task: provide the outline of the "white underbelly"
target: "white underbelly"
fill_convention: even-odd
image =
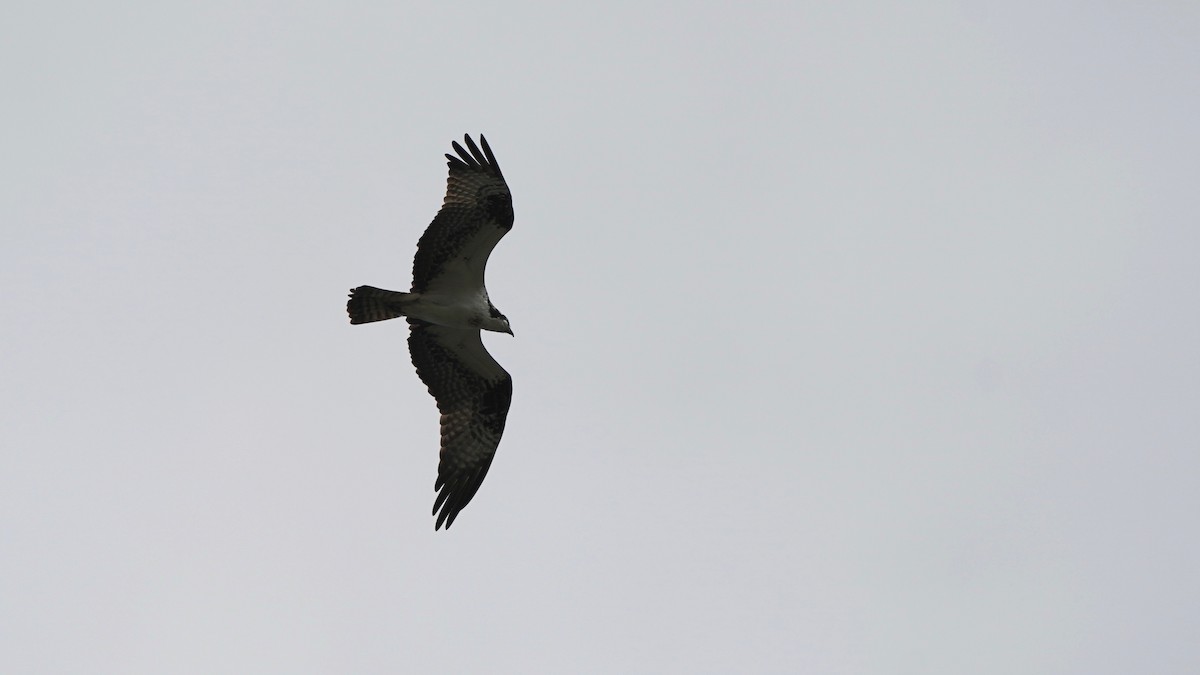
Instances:
[[[479,328],[483,319],[489,316],[489,306],[485,298],[449,298],[437,295],[423,294],[418,300],[405,308],[408,316],[439,325],[458,328]]]

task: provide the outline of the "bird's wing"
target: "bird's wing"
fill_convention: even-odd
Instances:
[[[412,361],[420,377],[436,400],[440,414],[441,442],[439,469],[435,489],[438,493],[432,512],[437,515],[435,529],[451,525],[459,512],[469,503],[481,484],[491,464],[502,435],[511,401],[512,381],[508,373],[491,357],[482,344],[479,330],[444,327],[409,318],[410,328],[409,344]]]
[[[513,214],[511,194],[493,154],[485,138],[480,136],[481,150],[467,134],[464,138],[467,150],[454,141],[453,146],[458,156],[447,154],[449,173],[443,206],[419,240],[413,268],[413,292],[444,292],[450,294],[477,293],[484,285],[484,273],[488,257],[499,240],[513,227]]]

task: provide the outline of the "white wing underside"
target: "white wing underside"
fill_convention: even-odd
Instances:
[[[435,275],[426,282],[426,292],[454,296],[471,297],[482,293],[486,299],[485,280],[486,267],[490,253],[507,231],[490,225],[484,225],[475,236],[465,242],[464,246],[455,256],[444,261],[439,267]]]
[[[486,380],[496,380],[509,375],[490,354],[483,345],[480,330],[476,328],[460,328],[438,325],[426,329],[437,337],[438,342],[469,370]]]

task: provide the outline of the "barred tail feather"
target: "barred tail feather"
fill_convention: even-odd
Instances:
[[[351,324],[359,324],[385,320],[405,316],[401,306],[410,298],[410,293],[391,291],[369,286],[361,286],[351,290],[347,306]]]

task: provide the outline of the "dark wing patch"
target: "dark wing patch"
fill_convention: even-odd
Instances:
[[[504,429],[512,395],[512,379],[483,347],[478,330],[443,327],[410,318],[409,351],[418,374],[436,400],[440,414],[441,440],[440,460],[435,488],[438,492],[432,512],[437,515],[435,529],[451,525],[459,513],[472,499],[488,472]]]
[[[420,239],[413,269],[413,291],[418,293],[445,289],[453,291],[483,287],[484,269],[491,250],[512,227],[514,219],[511,194],[486,138],[480,137],[482,150],[467,134],[464,138],[467,149],[456,142],[452,145],[458,156],[447,154],[449,171],[446,193],[442,207]]]

